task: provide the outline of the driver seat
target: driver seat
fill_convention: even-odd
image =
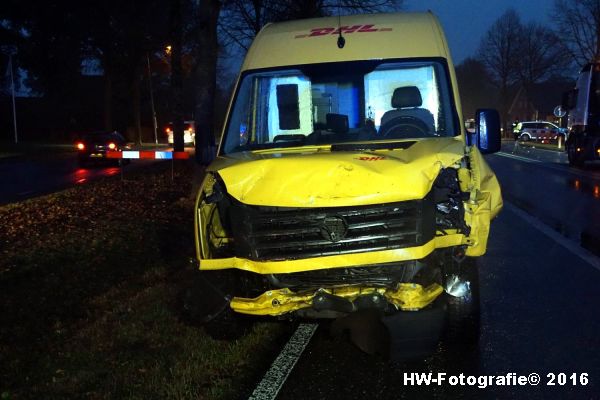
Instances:
[[[406,86],[404,87],[396,88],[393,93],[391,105],[394,109],[384,113],[381,119],[381,126],[394,119],[400,117],[413,117],[418,119],[424,123],[430,131],[434,131],[434,117],[430,111],[422,107],[422,98],[419,89],[415,86]]]

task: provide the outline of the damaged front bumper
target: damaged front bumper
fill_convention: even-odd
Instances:
[[[243,314],[276,316],[311,307],[317,310],[329,310],[347,313],[359,310],[361,302],[370,304],[371,308],[376,308],[378,303],[383,306],[385,301],[400,310],[407,311],[414,311],[419,310],[429,305],[444,291],[440,285],[434,283],[426,287],[412,283],[400,283],[395,289],[382,288],[345,287],[322,289],[306,293],[296,293],[287,288],[275,290],[270,290],[255,298],[251,299],[235,297],[230,301],[230,307],[235,311]]]

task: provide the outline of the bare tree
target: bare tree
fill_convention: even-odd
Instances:
[[[503,122],[506,126],[508,109],[510,100],[508,91],[510,86],[519,80],[519,49],[523,28],[518,13],[513,9],[509,9],[501,16],[496,21],[486,33],[482,39],[478,50],[477,57],[485,66],[492,79],[492,81],[499,90],[500,99],[500,111]]]
[[[197,3],[193,10],[193,14],[197,24],[194,30],[195,41],[197,46],[196,61],[194,69],[194,74],[196,81],[196,100],[194,116],[196,123],[196,160],[202,164],[206,164],[211,161],[210,150],[215,141],[214,114],[214,103],[217,85],[216,80],[218,53],[219,48],[217,32],[218,21],[223,3],[218,0],[208,0]]]
[[[223,9],[223,16],[219,24],[219,28],[224,45],[228,46],[232,44],[238,46],[246,52],[252,40],[260,30],[267,22],[275,21],[279,18],[274,15],[276,2],[271,0],[230,0]]]
[[[557,46],[558,38],[552,30],[534,22],[532,22],[522,28],[521,35],[519,42],[517,66],[520,80],[523,85],[528,86],[539,82],[553,75],[560,75],[570,63],[570,60],[563,50],[562,46]]]
[[[460,94],[462,110],[464,119],[474,118],[477,108],[497,108],[496,89],[492,86],[490,77],[484,65],[478,60],[469,57],[456,66],[456,73]]]
[[[572,62],[570,58],[562,46],[558,45],[559,41],[557,36],[548,28],[532,22],[523,27],[519,41],[517,65],[518,66],[519,82],[523,89],[526,99],[530,102],[532,94],[533,86],[538,83],[553,76],[557,76],[564,75],[564,72]]]
[[[556,23],[556,33],[563,47],[577,64],[581,66],[591,61],[600,59],[600,0],[555,0],[552,16]]]

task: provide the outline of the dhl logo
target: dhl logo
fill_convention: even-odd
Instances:
[[[321,36],[328,35],[336,35],[340,33],[344,34],[377,32],[392,31],[392,28],[377,28],[375,24],[368,24],[364,25],[359,25],[335,27],[315,28],[311,29],[310,32],[311,33],[296,35],[295,38],[301,38]]]
[[[358,157],[357,160],[364,161],[378,161],[385,160],[385,157],[381,156],[370,156],[372,157],[365,156],[361,156],[363,157]]]

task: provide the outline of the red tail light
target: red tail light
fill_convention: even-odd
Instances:
[[[111,142],[111,143],[108,144],[108,148],[111,150],[115,150],[116,148],[116,144]]]
[[[165,131],[167,134],[171,132],[171,130],[168,126],[166,129],[165,127]]]
[[[76,144],[76,148],[79,150],[84,150],[85,148],[85,147],[84,143],[80,142],[79,142],[77,143]]]

